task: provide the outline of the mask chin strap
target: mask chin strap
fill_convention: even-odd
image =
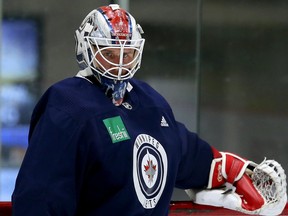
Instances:
[[[105,88],[106,86],[106,92],[105,90],[106,96],[110,90],[112,93],[112,101],[115,106],[120,106],[122,103],[124,99],[124,98],[128,83],[128,80],[116,81],[118,80],[112,80],[108,78],[104,77],[101,77],[101,83]]]

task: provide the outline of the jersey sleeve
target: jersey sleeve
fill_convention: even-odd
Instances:
[[[182,155],[177,177],[176,183],[176,187],[182,189],[195,188],[199,188],[206,187],[208,183],[210,168],[213,157],[211,146],[207,142],[203,140],[195,133],[191,132],[182,124],[178,122],[179,135],[181,140],[182,150]]]
[[[12,210],[14,216],[33,215],[46,215],[61,216],[65,215],[70,216],[74,215],[79,192],[79,186],[82,182],[80,172],[83,172],[82,165],[75,161],[81,157],[86,158],[82,155],[86,151],[85,143],[80,142],[83,128],[77,121],[72,119],[69,115],[62,112],[54,108],[50,108],[42,114],[30,135],[29,145],[19,172],[16,182],[15,188],[12,197]]]

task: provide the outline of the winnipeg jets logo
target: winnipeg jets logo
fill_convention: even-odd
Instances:
[[[168,166],[167,160],[167,156],[165,150],[161,144],[161,143],[151,136],[146,134],[139,134],[134,142],[133,155],[133,178],[135,190],[139,201],[145,209],[151,209],[155,207],[160,199],[164,189],[166,183]]]
[[[144,160],[147,158],[146,166],[144,163],[144,170],[146,177],[147,175],[146,182],[148,183],[146,183],[149,188],[150,185],[150,187],[154,185],[154,179],[157,179],[157,161],[154,156],[150,155],[148,149],[147,150],[146,156],[143,157],[145,158]]]

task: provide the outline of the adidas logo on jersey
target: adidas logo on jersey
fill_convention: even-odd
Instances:
[[[163,127],[169,127],[169,125],[163,115],[161,121],[160,125]]]

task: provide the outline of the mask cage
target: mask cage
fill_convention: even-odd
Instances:
[[[87,62],[92,71],[110,79],[117,80],[125,80],[133,77],[137,70],[140,68],[142,57],[143,48],[144,48],[145,39],[129,40],[110,39],[102,38],[88,37],[88,36],[84,38],[87,43],[85,43],[85,49],[88,51],[86,56]],[[110,51],[114,52],[114,49],[117,54],[117,61],[113,61],[107,58],[104,52]],[[134,53],[132,58],[127,63],[127,51],[131,51],[132,49]],[[101,61],[98,59],[102,59]]]

